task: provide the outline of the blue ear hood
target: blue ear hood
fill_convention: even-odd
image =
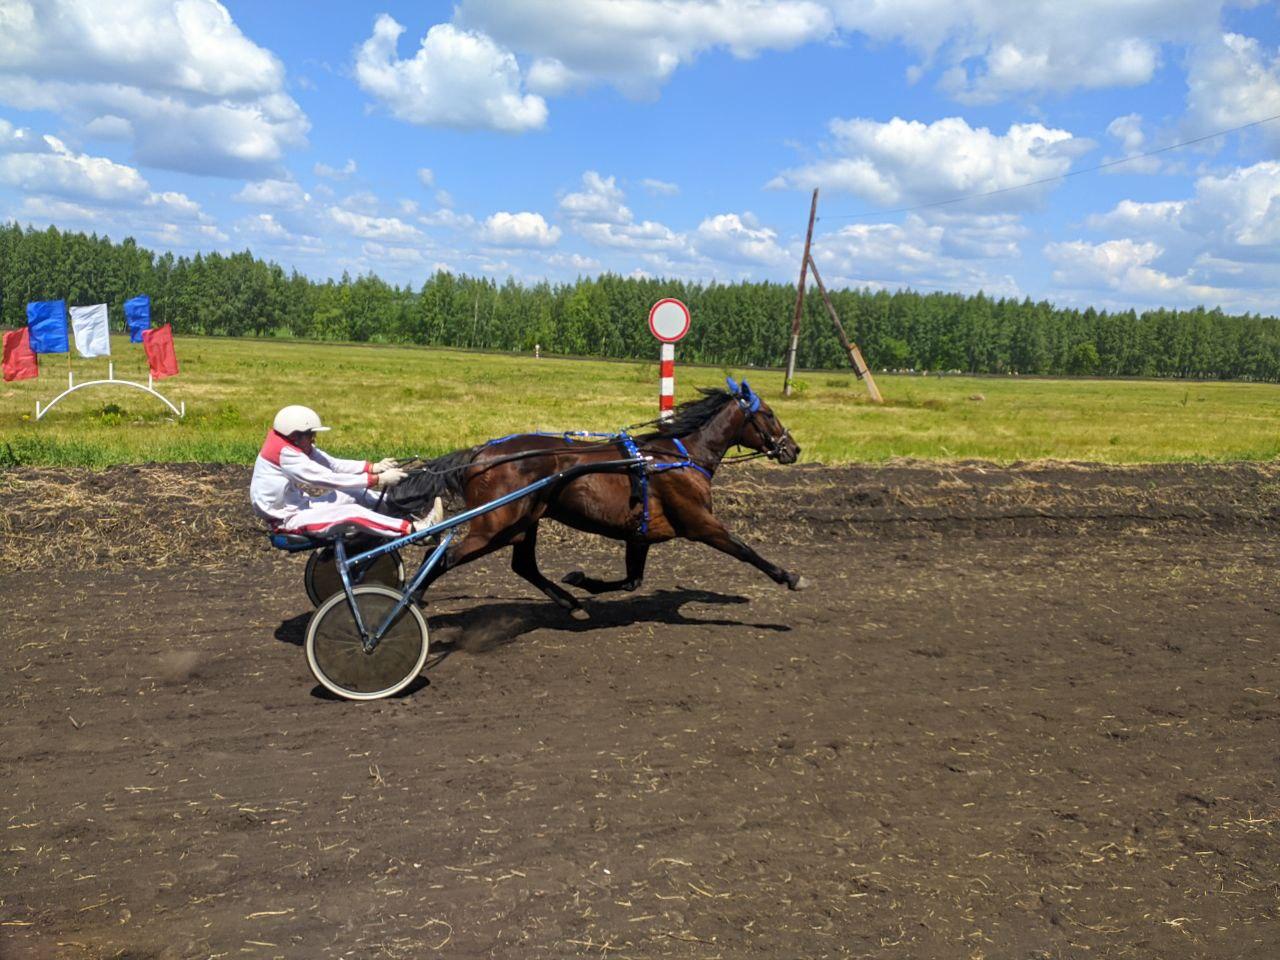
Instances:
[[[739,386],[732,376],[726,376],[726,384],[729,388],[729,392],[733,395],[737,395],[741,392]]]
[[[760,407],[761,401],[758,395],[754,394],[746,380],[744,379],[741,384],[742,398],[750,404],[748,408],[750,413],[754,413],[758,411]]]
[[[750,399],[753,395],[748,383],[745,379],[741,383],[742,396],[746,399]]]

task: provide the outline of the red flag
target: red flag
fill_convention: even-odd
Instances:
[[[170,324],[166,324],[160,327],[142,331],[142,341],[152,376],[156,379],[162,379],[179,373]]]
[[[38,377],[38,358],[30,348],[29,329],[25,327],[18,330],[6,331],[3,335],[3,381],[12,381]]]

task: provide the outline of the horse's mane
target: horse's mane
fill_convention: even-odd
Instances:
[[[636,440],[652,440],[671,437],[684,437],[705,425],[728,403],[734,399],[734,395],[723,389],[717,388],[699,388],[700,398],[682,403],[675,408],[673,417],[658,423],[655,430],[637,436]]]

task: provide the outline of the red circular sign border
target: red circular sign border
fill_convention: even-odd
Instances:
[[[668,297],[655,302],[649,311],[648,323],[651,334],[660,341],[666,343],[676,343],[683,339],[688,333],[691,327],[691,315],[688,306],[677,298]],[[685,316],[685,326],[679,335],[673,338],[661,337],[654,328],[653,318],[658,308],[667,303],[673,303],[678,304]]]

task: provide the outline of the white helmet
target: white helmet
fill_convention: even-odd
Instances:
[[[331,428],[322,425],[318,414],[308,407],[299,405],[292,405],[282,408],[277,414],[273,423],[274,431],[286,437],[297,432],[317,432],[326,431]]]

